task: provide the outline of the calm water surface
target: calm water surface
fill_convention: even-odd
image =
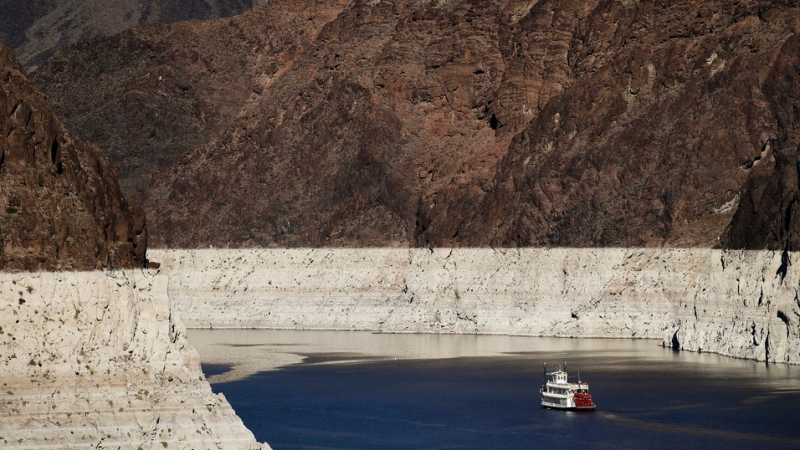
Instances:
[[[377,335],[357,332],[245,331],[190,331],[190,342],[197,344],[214,391],[223,393],[259,441],[266,441],[275,449],[539,449],[606,448],[702,449],[800,448],[800,420],[796,414],[800,401],[800,368],[663,349],[654,341],[560,339],[488,336]],[[599,410],[579,413],[546,410],[539,407],[543,361],[551,368],[564,361],[591,386]],[[262,360],[266,370],[272,354],[294,353],[304,361],[260,373],[255,368],[247,378],[226,382],[213,382],[238,364]]]

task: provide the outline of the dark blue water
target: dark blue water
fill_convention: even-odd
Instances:
[[[606,349],[549,352],[545,350],[496,356],[425,360],[371,361],[346,364],[323,364],[326,354],[314,354],[315,362],[290,366],[276,371],[259,373],[245,380],[212,385],[215,391],[223,392],[238,414],[259,440],[268,442],[274,449],[541,449],[606,448],[701,449],[800,448],[800,421],[797,414],[800,398],[797,368],[736,360],[716,356],[674,352],[655,346],[629,348],[629,341],[609,341]],[[549,361],[551,367],[567,360],[573,375],[580,368],[582,380],[589,382],[599,409],[595,412],[563,412],[540,408],[541,361]]]

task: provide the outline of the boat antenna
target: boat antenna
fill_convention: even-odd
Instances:
[[[546,362],[544,362],[543,371],[543,385],[546,385],[547,381],[547,375]]]
[[[567,369],[567,363],[565,360],[564,365],[564,372],[568,372]]]
[[[578,383],[582,382],[581,381],[580,375],[580,371],[578,369]]]

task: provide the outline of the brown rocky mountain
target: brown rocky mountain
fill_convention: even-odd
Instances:
[[[130,204],[123,198],[113,170],[100,150],[70,136],[55,116],[43,95],[32,88],[22,68],[8,48],[0,44],[0,209],[0,270],[34,270],[115,268],[145,265],[146,235],[144,214],[141,209]]]
[[[34,82],[48,94],[69,125],[83,137],[102,146],[119,169],[124,191],[145,203],[156,244],[172,246],[468,245],[473,246],[723,246],[751,248],[799,248],[797,213],[800,75],[800,9],[796,1],[604,1],[598,0],[288,1],[266,4],[240,16],[215,21],[146,26],[76,46],[55,56],[36,72]]]
[[[27,66],[39,64],[63,46],[98,36],[108,36],[145,22],[171,22],[193,19],[205,19],[231,16],[250,9],[266,0],[25,0],[0,0],[0,41],[15,50],[20,61]]]

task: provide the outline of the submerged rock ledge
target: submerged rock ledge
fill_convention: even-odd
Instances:
[[[797,254],[768,251],[730,251],[705,249],[322,249],[196,250],[151,250],[150,259],[161,262],[161,275],[167,277],[170,300],[189,328],[244,328],[362,330],[381,332],[500,334],[546,336],[660,339],[665,346],[764,361],[800,364],[800,302],[798,292],[800,273],[791,263]]]
[[[0,273],[0,406],[0,447],[7,449],[87,449],[92,448],[137,449],[254,449],[261,448],[222,395],[214,394],[203,376],[196,351],[186,343],[184,326],[171,307],[166,294],[166,278],[157,276],[156,271],[128,270],[111,272]]]

